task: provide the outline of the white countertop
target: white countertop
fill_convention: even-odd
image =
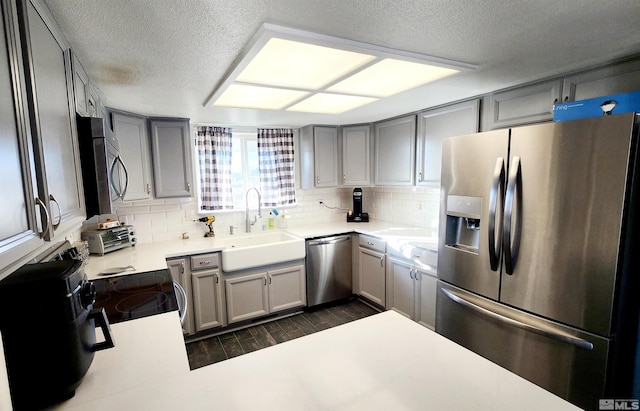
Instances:
[[[578,409],[565,401],[466,349],[392,311],[379,314],[195,370],[185,372],[186,360],[184,348],[169,348],[182,338],[177,316],[161,315],[113,325],[119,352],[108,350],[96,353],[94,363],[74,398],[55,408],[67,410],[154,410],[365,410],[375,409],[386,410],[573,410]],[[96,395],[95,400],[87,400],[92,395]]]
[[[101,271],[115,267],[133,266],[135,270],[121,273],[124,275],[139,272],[151,271],[166,268],[166,258],[183,256],[193,254],[220,251],[231,244],[230,239],[235,237],[227,235],[212,238],[194,237],[185,240],[179,239],[169,241],[146,243],[140,243],[135,246],[115,251],[103,256],[91,255],[85,269],[86,274],[90,280],[98,278]],[[422,229],[380,221],[373,221],[366,223],[350,223],[344,222],[331,222],[322,224],[294,226],[283,230],[299,237],[308,238],[354,232],[379,236],[388,240],[409,239],[421,244],[425,247],[435,249],[437,248],[437,233],[433,230]],[[234,236],[244,236],[252,234],[241,233]]]
[[[70,407],[83,408],[85,403],[105,398],[142,385],[151,385],[176,375],[188,374],[190,370],[184,341],[177,311],[136,319],[110,325],[115,347],[95,352],[93,362],[78,388],[74,397],[54,409],[66,409]],[[97,341],[103,341],[101,330],[96,327]]]

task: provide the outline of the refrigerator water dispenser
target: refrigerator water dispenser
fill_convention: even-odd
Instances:
[[[476,254],[479,253],[481,216],[482,208],[482,198],[465,196],[449,195],[447,199],[445,246]]]

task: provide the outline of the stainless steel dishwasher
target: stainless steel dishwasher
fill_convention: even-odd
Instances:
[[[307,303],[309,307],[349,297],[352,295],[352,252],[350,235],[335,236],[311,239],[306,241]]]

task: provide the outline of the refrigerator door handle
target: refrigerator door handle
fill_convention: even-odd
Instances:
[[[488,240],[490,267],[492,271],[497,271],[501,256],[502,242],[502,230],[501,219],[498,215],[498,227],[496,227],[496,220],[498,209],[498,199],[500,204],[500,212],[504,203],[504,192],[505,176],[504,157],[498,157],[496,163],[489,199]]]
[[[505,206],[503,222],[504,231],[503,234],[504,238],[503,249],[505,260],[505,272],[509,275],[513,274],[518,255],[521,229],[522,213],[522,178],[520,157],[516,156],[512,159],[509,173],[505,201]],[[515,215],[515,224],[512,223]]]
[[[563,342],[571,344],[582,349],[593,350],[594,346],[593,343],[583,339],[575,337],[559,330],[555,330],[550,327],[545,327],[541,325],[532,324],[497,313],[467,300],[453,291],[441,288],[441,291],[451,300],[461,305],[493,319],[524,330],[550,338]]]

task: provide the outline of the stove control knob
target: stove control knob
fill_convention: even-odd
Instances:
[[[80,300],[83,308],[87,308],[87,307],[95,302],[96,296],[96,290],[95,286],[93,282],[85,282],[82,287],[80,291]]]

